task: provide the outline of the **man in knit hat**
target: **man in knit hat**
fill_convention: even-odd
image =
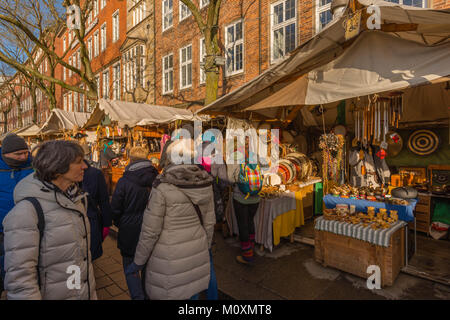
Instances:
[[[4,266],[3,226],[3,220],[7,214],[14,206],[13,193],[16,186],[21,180],[33,172],[31,164],[31,156],[27,145],[24,139],[13,133],[6,135],[3,141],[0,150],[1,155],[0,160],[0,296],[3,289],[3,281],[5,273]]]

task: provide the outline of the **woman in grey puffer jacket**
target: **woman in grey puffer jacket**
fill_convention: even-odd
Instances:
[[[188,299],[208,288],[210,273],[210,261],[208,249],[211,245],[214,229],[215,220],[212,183],[212,177],[204,170],[197,165],[189,164],[176,165],[170,160],[168,165],[154,183],[147,208],[144,213],[142,228],[133,263],[136,269],[130,268],[128,272],[135,272],[146,264],[145,277],[145,289],[150,299]],[[190,140],[180,140],[172,143],[166,151],[170,154],[173,149],[178,154],[189,150],[188,144]],[[203,225],[195,208],[194,204],[198,206]]]
[[[5,234],[5,267],[6,271],[5,284],[8,300],[34,300],[97,299],[95,288],[96,286],[90,250],[90,226],[86,211],[87,207],[86,195],[75,184],[82,181],[84,171],[87,167],[83,160],[84,152],[77,143],[69,141],[49,141],[40,146],[33,164],[36,172],[21,181],[14,190],[14,200],[16,205],[8,214],[3,222]],[[24,198],[34,197],[42,208],[45,224],[41,240],[39,231],[37,211],[32,203]]]

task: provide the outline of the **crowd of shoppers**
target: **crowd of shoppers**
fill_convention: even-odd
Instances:
[[[131,298],[136,300],[181,299],[198,299],[199,293],[206,291],[207,299],[218,299],[218,293],[212,254],[214,224],[223,222],[224,208],[223,196],[228,187],[232,188],[235,213],[238,222],[242,251],[236,261],[246,264],[253,263],[254,232],[253,217],[258,206],[259,197],[255,194],[246,194],[241,184],[247,184],[241,177],[255,174],[255,168],[248,169],[246,165],[231,167],[211,163],[208,157],[201,158],[201,164],[179,164],[171,155],[187,159],[198,159],[192,139],[166,139],[158,168],[148,158],[148,149],[139,146],[131,148],[129,155],[130,161],[114,190],[111,199],[103,172],[89,160],[89,149],[73,141],[49,141],[34,147],[32,156],[24,139],[10,133],[2,142],[0,164],[0,257],[1,266],[0,290],[6,290],[8,299],[96,299],[94,270],[92,262],[103,255],[102,244],[113,223],[118,229],[117,245],[123,258],[123,267]],[[69,279],[75,267],[79,279]]]

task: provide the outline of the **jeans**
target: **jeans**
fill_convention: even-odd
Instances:
[[[236,217],[239,231],[239,238],[241,242],[249,242],[249,234],[255,234],[255,225],[253,220],[258,208],[259,203],[253,204],[243,204],[233,199],[233,203]]]
[[[4,263],[4,240],[4,234],[2,233],[0,233],[0,296],[4,289],[4,280],[5,276]]]
[[[210,280],[208,288],[206,292],[207,298],[207,300],[218,300],[218,290],[217,281],[215,273],[214,266],[212,258],[212,254],[211,249],[209,249],[210,261]]]
[[[144,282],[143,277],[136,274],[131,274],[129,275],[125,275],[127,284],[130,294],[132,300],[145,300],[144,286],[143,283]],[[123,256],[123,267],[124,269],[133,262],[134,258],[130,257]],[[145,271],[145,267],[142,272],[143,274]]]

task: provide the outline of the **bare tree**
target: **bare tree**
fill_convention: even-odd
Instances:
[[[204,104],[207,105],[211,103],[217,99],[219,75],[219,66],[217,63],[216,57],[220,55],[220,50],[218,38],[219,27],[218,24],[221,4],[223,0],[210,0],[207,12],[206,20],[202,15],[198,6],[194,4],[192,0],[180,0],[189,8],[201,32],[205,39],[205,47],[206,55],[204,67],[206,75],[206,95]]]
[[[56,106],[55,91],[55,84],[68,90],[84,94],[94,105],[97,101],[97,86],[84,40],[86,32],[86,23],[88,16],[92,10],[93,1],[84,1],[82,5],[80,0],[64,0],[61,6],[57,0],[0,0],[0,30],[14,29],[21,39],[26,39],[33,44],[33,50],[24,52],[27,57],[28,64],[22,64],[1,47],[0,52],[0,61],[4,62],[23,74],[45,93],[48,98],[52,107]],[[66,8],[71,5],[77,5],[80,9],[80,22],[79,29],[73,30],[75,36],[61,55],[56,54],[57,35],[66,24]],[[71,85],[55,77],[55,69],[58,64],[78,75],[84,84],[84,90],[77,85]],[[77,41],[80,48],[81,68],[66,62],[65,58],[72,47]],[[50,71],[48,75],[36,69],[39,65],[35,65],[33,54],[42,55],[47,61]]]

